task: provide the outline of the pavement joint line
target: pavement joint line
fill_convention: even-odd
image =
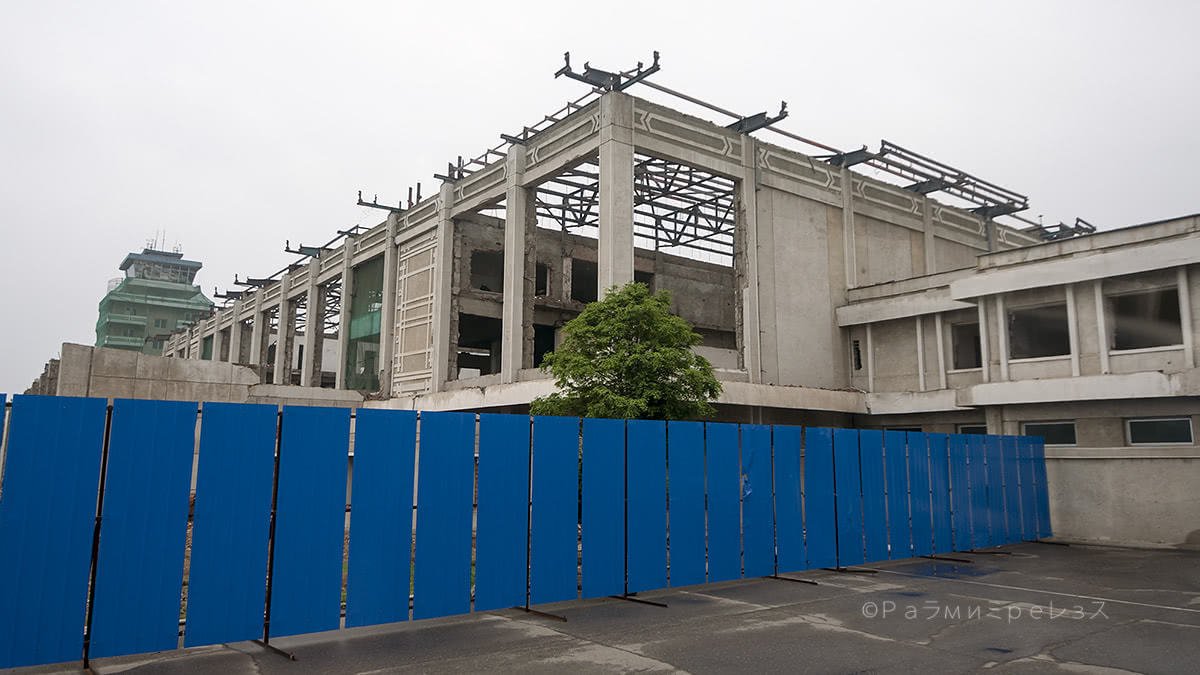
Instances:
[[[977,585],[988,587],[1053,595],[1135,606],[1200,614],[1200,609],[1197,609],[1147,603],[1110,598],[1054,591],[1024,587],[981,582],[958,578],[936,577],[906,573],[892,570],[877,569],[881,572],[914,578],[931,578],[940,580]]]

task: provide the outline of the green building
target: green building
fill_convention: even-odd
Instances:
[[[129,253],[119,267],[126,276],[111,283],[109,290],[99,304],[99,316],[96,326],[96,346],[132,350],[159,356],[167,336],[173,331],[208,316],[214,305],[193,282],[202,266],[200,262],[184,260],[181,252],[166,252],[147,248],[140,253]]]

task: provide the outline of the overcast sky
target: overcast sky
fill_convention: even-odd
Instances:
[[[581,83],[551,77],[568,49],[576,62],[623,70],[661,50],[659,83],[748,114],[790,103],[785,128],[842,148],[877,145],[883,137],[1031,197],[1030,217],[1044,214],[1047,224],[1081,217],[1107,228],[1199,212],[1200,100],[1200,2],[1053,2],[940,3],[558,2],[77,2],[6,0],[0,7],[0,325],[0,392],[22,392],[65,341],[92,344],[98,303],[123,257],[165,229],[166,243],[205,265],[198,278],[206,293],[229,286],[234,273],[267,276],[295,258],[282,252],[284,241],[323,244],[340,228],[378,223],[382,213],[355,206],[357,189],[397,202],[417,180],[432,195],[448,159],[473,155],[585,92]]]

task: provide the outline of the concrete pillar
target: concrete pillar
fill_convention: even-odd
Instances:
[[[1109,357],[1109,350],[1107,320],[1102,289],[1102,280],[1097,279],[1093,283],[1093,290],[1098,338],[1098,346],[1101,369],[1101,374],[1107,374],[1111,373]]]
[[[925,344],[923,324],[923,317],[919,315],[915,317],[917,362],[918,366],[918,383],[919,391],[926,391],[926,375],[925,352]]]
[[[232,363],[240,363],[241,359],[244,327],[241,317],[243,306],[243,302],[240,298],[234,302],[232,311],[233,313],[230,331],[229,356],[228,361]]]
[[[1071,363],[1072,375],[1078,377],[1080,374],[1080,348],[1078,335],[1077,304],[1074,286],[1068,283],[1065,287]]]
[[[943,390],[948,388],[944,332],[944,327],[941,313],[934,314],[935,322],[937,357],[939,380],[939,389]]]
[[[764,371],[769,370],[766,378],[768,382],[775,382],[778,372],[777,351],[774,347],[774,330],[770,338],[772,343],[770,351],[775,361],[769,366],[765,363],[762,324],[763,320],[762,291],[760,280],[763,268],[759,259],[761,250],[758,217],[758,192],[755,150],[755,144],[752,138],[743,135],[743,174],[737,185],[737,197],[738,207],[735,238],[740,238],[741,269],[744,275],[743,282],[738,289],[740,294],[743,361],[751,383],[763,383]],[[773,325],[774,303],[770,302],[765,311],[771,314]]]
[[[977,300],[978,320],[980,337],[980,342],[982,377],[983,382],[990,382],[990,364],[989,341],[989,334],[987,320],[986,303],[987,297],[979,297]]]
[[[223,361],[228,361],[227,356],[223,353],[226,346],[224,331],[218,327],[212,332],[213,341],[212,345],[211,360],[216,362]]]
[[[1184,348],[1185,366],[1189,368],[1194,368],[1196,363],[1195,355],[1193,325],[1188,270],[1186,266],[1182,266],[1177,269],[1177,278],[1178,298],[1180,305],[1180,312],[1182,339]]]
[[[390,213],[387,220],[387,243],[385,247],[383,266],[381,321],[380,337],[379,382],[380,392],[386,396],[390,396],[392,384],[393,364],[397,338],[396,325],[398,250],[395,240],[399,230],[399,214]]]
[[[560,299],[565,302],[571,300],[572,288],[573,258],[566,256],[562,256],[562,269],[560,289]]]
[[[874,385],[874,355],[873,344],[872,323],[865,324],[866,338],[866,350],[867,392],[873,392],[875,388]]]
[[[633,172],[634,151],[632,126],[633,114],[633,98],[617,91],[603,95],[600,105],[599,187],[598,296],[602,298],[610,287],[632,282],[634,269],[633,204],[634,199]]]
[[[266,363],[265,357],[266,351],[263,346],[266,341],[268,322],[264,313],[263,302],[263,289],[259,288],[254,291],[253,320],[249,353],[249,361],[251,365],[262,365]]]
[[[290,280],[290,272],[285,272],[280,282],[280,297],[278,331],[276,346],[273,383],[277,385],[291,385],[290,376],[293,346],[295,335],[295,302],[288,298],[291,287]]]
[[[923,233],[923,246],[924,252],[925,274],[934,274],[937,270],[936,259],[935,228],[932,217],[933,202],[926,196],[924,196],[922,205],[923,223],[924,228]]]
[[[319,285],[320,261],[316,256],[310,259],[308,274],[306,320],[303,355],[300,377],[300,386],[320,387],[321,381],[323,341],[324,337],[324,324],[326,309],[326,290],[324,286]]]
[[[454,183],[444,182],[441,187],[439,198],[440,205],[437,235],[433,306],[433,322],[432,371],[431,392],[441,391],[449,378],[449,370],[456,355],[453,348],[456,338],[450,335],[450,316],[452,301],[454,246],[454,222],[452,216],[452,208],[454,200]]]
[[[998,344],[997,349],[999,361],[999,381],[1009,381],[1009,342],[1007,316],[1003,294],[996,294],[995,303],[998,331]]]
[[[536,215],[534,209],[535,201],[527,188],[522,185],[525,162],[525,152],[523,146],[513,145],[506,159],[506,210],[504,230],[504,267],[500,377],[502,383],[515,383],[519,369],[532,367],[533,319],[533,299],[536,270]]]
[[[349,358],[350,340],[350,323],[351,315],[350,311],[354,289],[353,284],[353,256],[356,240],[355,235],[347,235],[343,241],[343,263],[341,281],[341,309],[339,317],[339,330],[338,361],[336,367],[336,382],[335,387],[340,390],[346,388],[347,364]]]
[[[842,167],[841,172],[842,210],[843,240],[845,276],[847,289],[858,286],[857,277],[856,240],[854,227],[853,204],[853,175],[848,167]]]

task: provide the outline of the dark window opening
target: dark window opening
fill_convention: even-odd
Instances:
[[[860,341],[856,339],[852,341],[852,347],[853,369],[857,371],[863,369]]]
[[[951,343],[953,368],[959,370],[963,369],[982,368],[982,362],[979,323],[964,323],[951,325]]]
[[[503,292],[504,262],[504,255],[502,251],[486,251],[476,250],[471,253],[470,267],[470,286],[474,289],[493,292]]]
[[[646,285],[651,291],[655,290],[653,285],[655,276],[652,272],[634,271],[634,281]]]
[[[534,348],[533,361],[534,367],[540,367],[545,355],[553,351],[555,347],[555,326],[536,324],[534,326]]]
[[[458,378],[465,378],[496,373],[500,371],[502,323],[501,319],[459,313],[459,330],[457,356]]]
[[[960,424],[958,427],[958,434],[976,434],[980,435],[987,434],[987,428],[985,424]]]
[[[1132,419],[1127,421],[1128,440],[1130,444],[1136,445],[1143,444],[1193,444],[1193,437],[1190,417],[1180,418]]]
[[[1138,349],[1165,346],[1179,345],[1183,343],[1179,306],[1178,289],[1172,288],[1139,293],[1126,294],[1109,298],[1113,319],[1112,350]]]
[[[597,291],[597,283],[598,268],[595,262],[573,259],[571,274],[571,299],[583,303],[595,302],[598,298]]]
[[[918,433],[922,431],[922,428],[919,426],[885,426],[883,430],[890,431],[911,432]]]
[[[1070,342],[1066,304],[1057,304],[1038,307],[1009,310],[1008,315],[1009,347],[1011,359],[1020,359],[1070,355]]]
[[[1027,423],[1022,426],[1024,435],[1043,438],[1045,445],[1066,445],[1071,446],[1076,445],[1076,427],[1074,422],[1042,422],[1038,423]]]
[[[544,297],[549,295],[549,269],[547,265],[543,263],[537,263],[535,269],[535,285],[534,296]]]

